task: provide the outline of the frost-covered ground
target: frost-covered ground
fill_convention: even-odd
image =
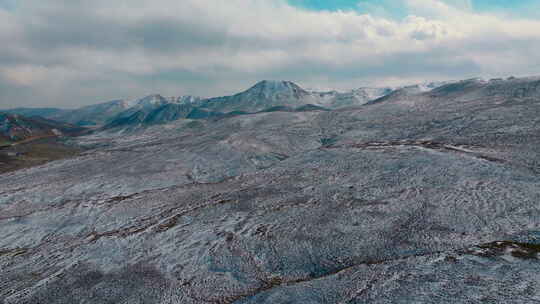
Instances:
[[[355,109],[327,112],[275,112],[241,116],[217,121],[185,120],[132,133],[101,133],[76,139],[78,144],[92,148],[76,158],[52,162],[42,166],[0,175],[0,303],[23,303],[539,303],[540,292],[540,86],[535,79],[492,84],[472,82],[414,96],[401,95]]]

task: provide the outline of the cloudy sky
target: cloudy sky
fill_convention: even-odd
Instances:
[[[294,81],[306,88],[335,89],[343,90],[361,86],[409,84],[426,80],[461,79],[475,77],[523,76],[540,74],[540,0],[240,0],[102,0],[84,1],[62,0],[0,0],[0,108],[24,106],[49,106],[74,107],[120,98],[131,98],[156,93],[168,96],[186,95],[215,96],[238,92],[263,79],[281,79]]]

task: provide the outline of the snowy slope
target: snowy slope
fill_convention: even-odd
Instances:
[[[501,81],[463,81],[426,92],[418,88],[379,102],[338,111],[291,112],[281,111],[242,115],[220,120],[178,120],[166,125],[154,125],[129,134],[101,132],[75,139],[78,144],[94,147],[77,157],[0,175],[0,303],[149,303],[191,304],[208,303],[316,303],[538,303],[540,299],[540,79],[518,79]]]

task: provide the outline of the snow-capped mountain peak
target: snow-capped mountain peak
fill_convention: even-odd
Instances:
[[[263,80],[259,82],[245,92],[246,93],[255,93],[260,94],[266,97],[272,96],[276,94],[287,93],[297,93],[295,94],[302,93],[307,94],[307,92],[299,86],[294,83],[290,81]]]
[[[168,103],[169,103],[167,99],[162,96],[158,94],[154,94],[147,96],[137,100],[135,106],[140,108],[153,107],[164,105]]]
[[[159,94],[153,94],[144,97],[130,100],[124,100],[123,102],[125,109],[132,108],[136,108],[140,109],[149,108],[154,108],[162,106],[168,104],[193,104],[199,102],[204,99],[197,96],[185,95],[168,97],[164,97]]]
[[[203,99],[202,98],[197,96],[185,95],[186,96],[171,97],[168,99],[172,102],[170,103],[183,104],[194,104],[199,102]]]

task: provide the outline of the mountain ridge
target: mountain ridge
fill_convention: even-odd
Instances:
[[[243,91],[232,95],[208,98],[186,95],[174,97],[165,97],[159,94],[153,94],[140,98],[128,100],[120,99],[83,107],[72,110],[66,110],[55,108],[22,108],[7,110],[8,113],[37,114],[45,118],[98,129],[108,129],[126,126],[143,126],[170,122],[177,119],[190,118],[198,119],[228,117],[236,115],[278,110],[297,111],[302,109],[321,110],[333,110],[397,100],[403,103],[410,99],[418,99],[430,95],[464,94],[471,91],[469,98],[474,98],[474,94],[480,95],[498,94],[505,90],[507,96],[522,97],[535,96],[536,85],[533,77],[519,78],[511,77],[506,79],[494,79],[487,81],[477,78],[458,81],[428,82],[396,88],[386,87],[362,87],[345,92],[331,91],[321,92],[304,89],[292,81],[282,80],[262,80]],[[480,86],[487,86],[484,91],[480,90]],[[513,91],[511,86],[521,86]],[[524,85],[532,81],[530,85]]]
[[[252,113],[279,106],[286,106],[297,108],[307,105],[313,105],[325,108],[336,108],[354,105],[361,105],[374,98],[391,90],[390,88],[359,88],[345,92],[312,92],[304,89],[292,81],[276,80],[262,80],[242,92],[227,96],[204,98],[196,96],[184,95],[173,97],[165,97],[159,94],[151,94],[144,97],[130,100],[124,99],[119,99],[86,106],[76,109],[44,108],[19,108],[4,110],[8,113],[26,115],[30,114],[79,125],[100,127],[110,124],[113,120],[124,118],[131,115],[140,110],[156,109],[167,104],[183,104],[201,108],[211,112],[227,113],[239,111]],[[372,93],[376,90],[380,93]]]
[[[85,133],[86,129],[81,127],[44,118],[39,116],[27,117],[17,114],[11,114],[0,112],[0,139],[4,141],[15,142],[40,137],[57,137],[66,135],[68,136],[79,135]]]

